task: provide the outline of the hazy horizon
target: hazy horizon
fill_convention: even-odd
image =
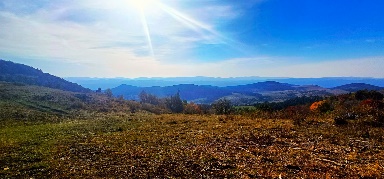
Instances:
[[[384,14],[382,13],[383,1],[331,0],[317,1],[295,0],[291,1],[259,0],[230,1],[226,0],[201,1],[183,0],[117,0],[113,1],[85,0],[70,1],[58,0],[2,0],[0,4],[0,22],[2,26],[0,33],[0,58],[31,66],[60,77],[97,77],[101,78],[178,77],[210,76],[223,78],[234,77],[260,77],[275,78],[280,77],[295,78],[348,77],[361,77],[384,78],[382,70],[384,66]]]
[[[384,77],[371,77],[351,76],[339,76],[319,77],[294,77],[274,76],[241,76],[225,77],[205,76],[168,76],[158,77],[154,76],[144,77],[100,77],[80,76],[70,76],[61,78],[78,78],[99,79],[133,79],[131,80],[138,79],[161,79],[190,78],[199,78],[220,79],[244,79],[248,78],[250,79],[254,78],[267,79],[273,78],[274,79],[291,79],[289,78],[296,79],[322,79],[335,78],[346,79],[350,78],[363,79],[384,79]]]
[[[110,88],[114,88],[124,84],[139,87],[148,87],[159,86],[163,87],[167,86],[180,85],[190,84],[197,85],[204,85],[222,87],[244,85],[257,83],[261,82],[272,81],[291,84],[296,85],[316,85],[327,88],[331,88],[343,85],[354,83],[362,83],[369,84],[377,86],[384,87],[384,78],[374,78],[352,77],[335,77],[313,78],[306,78],[262,77],[244,77],[226,78],[204,77],[172,77],[168,78],[164,77],[146,78],[101,78],[79,77],[69,77],[65,79],[72,82],[77,83],[83,86],[94,90],[100,88],[105,89]]]

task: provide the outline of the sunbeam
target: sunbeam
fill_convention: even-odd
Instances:
[[[149,50],[149,54],[155,59],[154,47],[151,35],[150,29],[147,18],[147,13],[154,9],[160,10],[168,15],[182,24],[186,27],[198,33],[203,41],[200,43],[215,44],[221,44],[229,47],[235,50],[244,54],[248,54],[250,51],[245,45],[226,36],[221,34],[217,31],[211,26],[195,19],[178,10],[163,3],[158,0],[143,0],[139,1],[133,0],[127,0],[132,8],[133,7],[138,11],[143,28],[144,33],[147,41]]]
[[[128,4],[133,7],[138,11],[140,18],[145,37],[146,37],[147,43],[149,49],[149,53],[152,58],[155,59],[154,51],[153,46],[152,40],[148,24],[147,19],[145,12],[150,6],[154,6],[155,3],[156,5],[156,1],[154,0],[127,0]]]
[[[245,54],[249,54],[248,50],[245,50],[245,45],[232,39],[227,37],[212,29],[210,26],[196,20],[171,7],[159,2],[157,2],[157,3],[162,10],[167,13],[172,17],[180,22],[203,36],[208,32],[210,34],[216,37],[219,41],[219,42],[239,51],[243,52]]]
[[[162,3],[158,3],[160,7],[163,11],[167,13],[180,22],[194,30],[199,33],[203,34],[204,32],[205,31],[210,33],[216,36],[221,36],[218,32],[214,31],[211,27],[196,20],[192,18],[191,18],[177,10],[166,5]]]
[[[157,2],[154,0],[129,0],[127,1],[135,7],[135,8],[140,9],[145,9],[151,6],[155,3]]]
[[[144,32],[147,39],[147,41],[149,48],[150,55],[155,59],[154,51],[151,37],[150,33],[149,28],[146,17],[142,9],[141,8],[140,13],[141,21],[143,26]]]

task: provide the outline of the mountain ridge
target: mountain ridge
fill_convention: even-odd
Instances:
[[[332,88],[324,88],[317,85],[296,85],[271,81],[267,81],[265,82],[259,82],[251,84],[234,86],[222,87],[207,85],[183,84],[161,87],[162,86],[146,87],[141,87],[124,84],[111,89],[115,96],[122,96],[126,99],[135,100],[139,100],[138,94],[142,91],[161,97],[168,97],[179,92],[182,99],[189,101],[200,103],[212,103],[216,100],[223,98],[226,98],[234,102],[238,105],[245,105],[268,101],[284,101],[295,97],[308,96],[326,96],[350,93],[349,88],[360,90],[383,90],[384,88],[368,84],[354,83],[347,85],[348,89],[343,86]]]
[[[11,61],[7,61],[0,59],[0,81],[15,83],[21,83],[29,85],[36,85],[46,87],[63,90],[67,91],[78,92],[91,92],[91,90],[83,87],[76,83],[70,82],[59,77],[52,75],[48,73],[44,73],[41,69],[36,69],[30,66],[22,64],[15,63]]]
[[[369,84],[363,83],[350,83],[352,84],[348,84],[342,85],[331,89],[337,89],[344,90],[350,92],[355,92],[362,89],[370,90],[374,90],[378,91],[384,89],[383,87],[381,87]]]
[[[168,97],[174,95],[179,92],[182,99],[192,102],[199,103],[212,103],[219,99],[225,98],[233,101],[235,105],[248,105],[267,101],[270,102],[278,102],[297,97],[308,96],[327,96],[353,92],[364,89],[371,90],[383,90],[384,88],[376,85],[364,83],[350,83],[330,88],[326,88],[316,84],[310,84],[301,85],[272,80],[258,81],[264,78],[260,77],[220,78],[202,77],[181,77],[177,78],[139,78],[149,83],[154,79],[169,79],[170,84],[183,80],[187,80],[186,83],[176,84],[165,86],[153,84],[149,87],[136,86],[130,83],[122,84],[110,89],[115,96],[122,96],[126,99],[131,100],[140,100],[139,97],[140,92],[144,91],[150,94],[160,97]],[[14,63],[10,61],[0,60],[0,81],[19,83],[30,85],[34,85],[75,92],[91,92],[91,90],[83,87],[75,83],[69,82],[59,77],[54,76],[41,70],[26,65]],[[214,79],[220,82],[224,82],[229,79],[232,83],[239,79],[238,85],[218,86],[208,83]],[[201,83],[195,84],[190,82],[199,78]],[[124,78],[117,78],[115,80],[124,80]],[[330,78],[328,79],[336,80],[340,78]],[[360,80],[365,78],[357,78]],[[99,80],[95,79],[96,83]]]
[[[175,85],[180,84],[212,85],[213,86],[223,87],[232,86],[245,85],[255,83],[257,82],[274,81],[282,83],[287,83],[297,85],[317,85],[326,88],[332,88],[343,85],[353,83],[365,83],[381,87],[384,87],[384,78],[355,77],[333,77],[311,78],[301,78],[279,77],[233,77],[227,78],[211,77],[207,77],[200,76],[196,77],[184,77],[140,78],[102,78],[80,77],[69,77],[65,78],[66,80],[80,84],[88,88],[95,90],[99,88],[105,89],[110,88],[114,88],[122,84],[129,84],[134,86],[143,87],[162,86],[162,87]]]

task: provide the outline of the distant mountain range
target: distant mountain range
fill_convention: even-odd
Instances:
[[[244,85],[251,84],[259,82],[272,81],[297,85],[317,85],[326,88],[332,88],[343,85],[354,83],[364,83],[373,85],[381,87],[384,87],[384,78],[370,78],[348,77],[336,77],[314,78],[288,78],[266,77],[242,77],[226,78],[204,77],[183,77],[161,78],[132,78],[134,79],[126,78],[99,78],[77,77],[70,77],[65,79],[72,82],[77,83],[85,87],[95,90],[99,88],[105,89],[110,88],[114,88],[122,84],[125,84],[140,87],[147,87],[158,86],[162,87],[183,84],[208,85],[223,87],[231,86]]]
[[[383,90],[384,88],[363,83],[354,83],[333,88],[325,88],[314,85],[305,85],[307,86],[294,85],[286,83],[281,83],[273,81],[267,81],[265,82],[261,82],[244,85],[221,87],[206,85],[201,85],[185,84],[162,87],[158,86],[150,87],[140,87],[129,85],[122,85],[111,89],[115,96],[122,96],[127,99],[134,100],[139,100],[138,94],[142,91],[161,97],[168,97],[179,92],[182,99],[199,103],[211,103],[221,98],[225,98],[230,100],[237,105],[247,105],[267,101],[272,102],[278,102],[290,99],[295,97],[308,96],[326,96],[347,93],[365,89],[370,90]]]
[[[342,85],[334,88],[332,89],[337,89],[346,91],[351,92],[355,92],[362,89],[373,90],[379,91],[384,89],[383,88],[383,87],[376,86],[368,84],[362,83],[352,83],[350,84]]]
[[[75,83],[70,82],[56,76],[50,75],[52,74],[42,72],[42,70],[36,69],[32,67],[26,65],[14,63],[10,61],[5,61],[0,59],[0,81],[16,83],[21,83],[29,85],[34,85],[46,87],[63,90],[67,91],[78,92],[90,92],[91,90],[83,87]]]
[[[66,91],[79,92],[91,92],[91,90],[74,83],[77,82],[92,89],[102,88],[104,90],[111,86],[112,93],[116,96],[122,96],[126,99],[133,100],[139,100],[138,94],[142,91],[161,97],[168,97],[179,92],[182,99],[199,103],[211,103],[219,99],[224,98],[231,100],[234,104],[241,105],[245,105],[263,102],[267,101],[272,102],[282,101],[296,97],[307,96],[326,96],[354,92],[361,89],[384,91],[384,79],[370,78],[305,78],[301,79],[297,78],[275,78],[275,80],[265,80],[269,78],[255,77],[223,78],[199,77],[159,78],[139,78],[135,79],[117,78],[110,79],[96,78],[66,78],[67,80],[45,73],[38,69],[9,61],[0,60],[0,81],[47,87]]]

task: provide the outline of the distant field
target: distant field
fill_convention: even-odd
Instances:
[[[112,115],[112,113],[86,119],[70,119],[59,122],[27,123],[12,120],[4,121],[0,128],[0,178],[27,178],[31,177],[40,178],[279,178],[332,178],[384,178],[384,128],[361,127],[357,125],[335,126],[330,119],[313,119],[295,125],[292,120],[278,119],[261,119],[242,116],[192,115],[170,114],[157,115],[141,113]]]

